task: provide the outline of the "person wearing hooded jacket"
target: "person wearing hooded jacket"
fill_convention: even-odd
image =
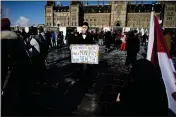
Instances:
[[[32,84],[32,79],[31,75],[30,75],[32,71],[31,66],[31,61],[25,47],[24,41],[19,35],[12,31],[11,32],[10,26],[11,24],[9,19],[7,18],[2,18],[1,21],[1,74],[2,72],[1,81],[1,89],[5,90],[4,91],[2,98],[2,115],[6,115],[8,114],[15,115],[17,111],[18,110],[22,112],[25,112],[20,109],[13,106],[17,104],[15,104],[15,101],[24,108],[21,104],[26,104],[28,98],[27,98],[31,90],[30,91]],[[11,62],[13,67],[11,70],[9,78],[7,80],[7,76],[9,73],[8,67],[10,62]],[[8,81],[5,88],[4,82],[7,81]],[[15,93],[19,94],[16,96],[19,98],[15,98]],[[9,101],[8,102],[8,103],[5,102]]]
[[[141,116],[146,115],[151,116],[166,116],[168,112],[168,104],[166,91],[164,83],[161,77],[161,73],[158,70],[158,68],[154,67],[154,65],[149,61],[145,59],[139,59],[141,60],[137,60],[132,69],[132,73],[131,74],[133,82],[129,85],[129,89],[127,99],[128,105],[129,103],[128,110],[129,114],[135,116]],[[145,66],[145,70],[144,68]]]
[[[111,42],[112,38],[111,33],[109,30],[105,36],[105,42],[106,48],[104,49],[108,52],[110,50]]]
[[[125,63],[128,67],[129,64],[133,64],[131,65],[133,66],[137,58],[137,53],[139,52],[140,48],[140,42],[138,38],[138,36],[135,31],[135,35],[134,32],[129,32],[128,36],[126,37],[128,38],[126,42],[126,46],[127,54],[126,63]]]
[[[145,59],[139,59],[141,60],[137,60],[132,69],[131,76],[132,81],[130,81],[124,91],[121,91],[121,94],[119,98],[119,102],[114,105],[113,108],[110,108],[110,114],[113,113],[113,116],[161,116],[167,116],[168,114],[168,104],[166,90],[160,71],[158,71],[158,68],[154,67],[154,65],[149,61]]]

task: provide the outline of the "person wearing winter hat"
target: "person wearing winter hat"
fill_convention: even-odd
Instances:
[[[87,22],[84,22],[82,25],[82,34],[81,32],[78,36],[74,36],[75,43],[73,44],[84,44],[82,45],[87,44],[94,44],[93,38],[93,34],[92,36],[88,31],[89,29],[89,26]],[[94,70],[93,69],[93,65],[87,64],[80,64],[80,70],[82,75],[82,79],[81,77],[80,80],[83,84],[85,86],[89,85],[92,81],[94,79],[92,79],[93,77],[89,75],[92,75]]]
[[[3,89],[5,79],[6,79],[7,74],[9,65],[8,60],[8,52],[10,51],[10,47],[12,47],[7,45],[10,45],[9,41],[6,41],[12,39],[17,39],[17,35],[13,32],[9,30],[11,30],[10,27],[11,23],[9,19],[7,18],[2,18],[1,21],[1,51],[2,49],[1,53],[2,57],[1,55],[2,70],[1,85],[1,89]]]
[[[2,18],[1,21],[1,41],[2,45],[1,48],[2,46],[1,51],[2,49],[1,56],[2,54],[1,58],[2,70],[1,74],[2,72],[1,81],[1,90],[3,90],[4,82],[6,78],[8,69],[8,64],[7,61],[8,63],[7,58],[7,54],[6,53],[8,52],[3,51],[3,46],[5,51],[6,50],[3,44],[2,40],[4,36],[5,35],[9,35],[3,32],[6,32],[10,30],[10,20],[7,18]]]
[[[89,29],[89,24],[86,22],[85,21],[82,25],[82,32],[79,37],[78,40],[78,44],[94,44],[93,37],[88,31]]]
[[[4,30],[10,30],[10,27],[11,23],[9,19],[7,18],[2,18],[1,21],[1,28],[2,32]]]
[[[32,71],[30,70],[30,66],[31,62],[25,48],[24,41],[24,40],[19,37],[15,32],[11,31],[10,26],[11,24],[9,19],[7,18],[2,18],[1,21],[1,63],[1,74],[2,72],[1,79],[1,90],[5,91],[3,95],[6,95],[6,93],[10,93],[18,92],[19,94],[26,93],[27,93],[27,89],[29,88],[28,82],[30,76],[28,71]],[[15,107],[12,109],[9,108],[13,106],[5,103],[4,102],[3,97],[2,99],[2,103],[3,101],[2,107],[4,111],[4,106],[5,104],[8,110],[8,112],[9,112],[14,109],[15,109]],[[8,68],[10,64],[13,69],[9,70],[11,71],[10,76],[7,83],[8,87],[5,87],[5,84],[6,78],[8,74],[9,69]],[[15,98],[13,97],[9,97],[10,100],[12,100]],[[9,91],[7,92],[6,92],[6,88]]]

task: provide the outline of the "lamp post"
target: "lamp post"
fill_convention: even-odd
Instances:
[[[150,10],[155,11],[154,7],[155,5],[156,4],[152,3],[152,9]]]

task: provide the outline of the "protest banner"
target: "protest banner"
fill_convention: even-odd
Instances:
[[[99,46],[97,45],[85,45],[79,44],[81,45],[76,44],[72,44],[70,50],[71,48],[71,61],[72,63],[76,63],[91,64],[98,64],[99,62]]]

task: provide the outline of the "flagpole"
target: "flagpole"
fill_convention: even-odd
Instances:
[[[151,55],[153,49],[154,35],[154,13],[156,12],[153,11],[153,7],[152,9],[150,18],[150,22],[149,33],[148,43],[147,54],[147,60],[151,61],[151,57],[152,53]]]

